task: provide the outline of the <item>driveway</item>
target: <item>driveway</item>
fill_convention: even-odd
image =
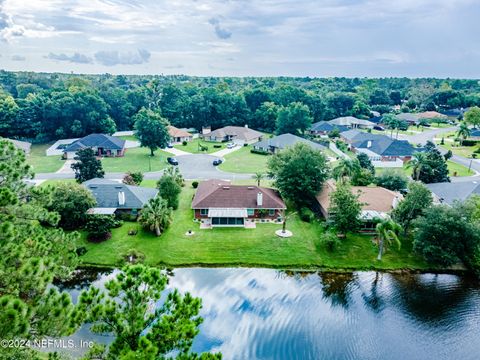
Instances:
[[[62,166],[56,173],[61,174],[69,174],[73,175],[74,173],[73,169],[71,167],[72,164],[76,162],[76,160],[65,160],[64,164]]]
[[[189,155],[193,155],[190,153],[173,147],[171,148],[166,148],[162,150],[166,152],[167,152],[175,156]]]
[[[207,154],[192,154],[179,156],[177,158],[180,170],[185,179],[198,179],[202,180],[207,179],[221,179],[225,180],[248,179],[252,178],[252,174],[239,174],[223,172],[219,170],[212,164],[213,160],[218,159],[218,157]]]
[[[222,158],[226,155],[236,151],[242,148],[243,147],[238,145],[230,149],[226,148],[220,150],[209,155],[215,156],[221,158]]]

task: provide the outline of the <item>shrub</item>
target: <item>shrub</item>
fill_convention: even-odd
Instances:
[[[299,216],[302,221],[310,223],[314,218],[315,216],[313,212],[308,208],[305,207],[301,208],[299,212]]]
[[[189,143],[188,142],[184,140],[183,142],[182,140],[182,145],[185,146]]]
[[[193,181],[192,183],[192,187],[195,189],[198,187],[199,183],[198,181]]]
[[[253,149],[253,147],[250,151],[251,153],[263,155],[269,155],[269,152],[263,150]]]
[[[216,144],[212,146],[215,148],[220,148],[223,146],[219,144]]]
[[[143,263],[145,259],[145,255],[141,252],[137,250],[134,249],[130,249],[122,255],[122,258],[124,262],[132,264],[141,263]]]
[[[143,180],[144,177],[142,172],[127,172],[127,173],[123,179],[122,182],[128,185],[140,185]]]
[[[119,221],[115,220],[114,215],[89,215],[86,225],[86,229],[88,232],[88,239],[94,242],[98,242],[106,240],[111,237],[110,229],[119,226]]]
[[[467,146],[467,147],[471,146],[475,146],[477,143],[477,141],[475,140],[463,140],[462,145],[463,146]]]
[[[328,251],[333,251],[337,249],[341,242],[337,235],[333,232],[329,231],[323,235],[322,242]]]
[[[77,256],[81,256],[85,254],[88,251],[86,247],[82,246],[83,247],[78,247],[76,250],[76,252]]]

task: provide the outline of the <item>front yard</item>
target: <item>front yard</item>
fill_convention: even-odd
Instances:
[[[146,172],[163,170],[167,165],[166,158],[173,155],[170,154],[161,150],[156,150],[154,158],[150,156],[150,149],[140,147],[134,148],[126,149],[124,157],[108,157],[102,158],[103,169],[107,172],[118,172],[137,171]]]
[[[249,151],[253,148],[250,146],[243,146],[243,147],[229,154],[224,157],[225,161],[219,166],[219,169],[226,172],[241,173],[251,173],[260,172],[267,173],[267,161],[271,155],[265,155],[252,153]]]
[[[160,237],[156,237],[150,232],[144,231],[137,223],[127,222],[121,227],[112,231],[112,238],[102,243],[89,243],[84,233],[79,241],[78,246],[85,246],[88,252],[80,258],[85,265],[110,266],[118,266],[124,260],[124,256],[131,250],[139,251],[145,255],[145,262],[150,265],[183,266],[201,265],[206,266],[254,266],[303,269],[317,267],[344,269],[395,269],[400,268],[425,269],[429,267],[419,258],[411,254],[411,244],[405,243],[400,251],[389,249],[381,263],[376,261],[376,247],[368,236],[350,235],[335,252],[328,252],[322,243],[323,226],[320,222],[304,223],[295,214],[288,220],[287,227],[295,235],[287,239],[278,238],[273,232],[282,226],[278,224],[257,224],[257,229],[231,228],[216,228],[208,230],[200,230],[198,224],[192,221],[193,215],[190,206],[194,191],[188,183],[181,193],[179,209],[175,211],[172,226]],[[129,229],[138,229],[137,235],[128,235]],[[193,230],[196,234],[192,236],[184,235],[189,230]],[[145,182],[144,186],[154,186],[154,182]]]
[[[34,173],[53,173],[59,170],[63,166],[64,162],[60,156],[46,156],[46,150],[53,144],[32,144],[31,150],[30,154],[26,156],[26,160],[28,164],[32,166]]]
[[[449,160],[448,162],[447,160],[447,166],[449,170],[449,176],[453,177],[456,172],[456,177],[460,177],[471,176],[475,174],[476,173],[472,170],[469,171],[467,167],[461,165]],[[402,168],[375,168],[377,174],[379,174],[390,169],[401,172],[404,172],[409,178],[412,174],[412,169],[405,166]]]
[[[209,142],[201,140],[198,138],[188,141],[186,145],[180,144],[174,145],[174,148],[194,154],[204,153],[205,154],[209,154],[221,150],[225,148],[227,143],[217,142]],[[200,144],[207,147],[209,149],[206,151],[200,151],[199,143]]]

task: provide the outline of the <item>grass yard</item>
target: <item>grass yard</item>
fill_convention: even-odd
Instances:
[[[457,155],[468,158],[472,158],[472,154],[473,154],[475,150],[479,149],[479,145],[473,146],[458,146],[452,142],[449,142],[445,141],[444,145],[438,145],[441,147],[447,150],[451,150],[455,155]],[[437,144],[441,143],[437,140]]]
[[[117,172],[138,171],[145,172],[162,170],[167,166],[166,157],[174,156],[161,150],[155,150],[155,157],[150,157],[150,150],[147,148],[138,147],[140,148],[134,148],[126,149],[124,157],[115,157],[102,158],[103,169],[107,172]]]
[[[464,166],[451,161],[447,161],[447,166],[449,170],[449,176],[455,176],[453,175],[456,171],[456,176],[459,177],[469,176],[474,175],[474,171],[470,170],[468,172],[468,168]],[[375,168],[376,172],[376,174],[380,174],[383,172],[389,170],[387,169],[392,169],[396,171],[403,172],[408,176],[410,177],[412,174],[412,169],[405,166],[402,168]]]
[[[126,135],[124,136],[118,136],[118,138],[120,138],[124,140],[134,141],[138,141],[137,137],[134,135]]]
[[[102,243],[91,243],[86,240],[86,235],[82,234],[77,246],[85,246],[88,252],[80,258],[85,265],[108,266],[119,266],[123,261],[125,254],[131,250],[142,252],[146,256],[145,261],[148,265],[185,266],[201,265],[208,266],[254,266],[304,269],[311,268],[360,269],[397,269],[401,268],[420,269],[427,269],[428,265],[411,253],[411,246],[408,242],[404,244],[401,250],[389,249],[381,262],[376,261],[377,248],[368,236],[350,235],[335,252],[331,253],[326,250],[321,241],[324,230],[321,222],[307,223],[301,222],[295,214],[288,220],[287,228],[294,232],[294,237],[286,239],[279,238],[273,232],[282,226],[278,224],[258,224],[256,229],[232,228],[218,228],[207,230],[200,230],[199,225],[192,220],[193,214],[190,205],[194,191],[188,183],[181,193],[179,209],[175,211],[172,226],[160,237],[155,237],[153,233],[144,230],[135,222],[126,223],[121,227],[113,230],[112,238]],[[130,229],[138,229],[137,235],[131,236],[127,234]],[[192,236],[184,235],[189,230],[193,230],[196,234]]]
[[[26,156],[27,163],[32,166],[34,173],[53,173],[59,170],[63,166],[64,162],[60,156],[46,156],[46,150],[53,144],[51,143],[49,144],[32,144],[31,150],[30,154]]]
[[[187,142],[187,145],[180,144],[174,145],[174,148],[195,154],[202,153],[208,154],[221,150],[225,148],[227,143],[217,142],[210,142],[201,140],[197,138],[189,142]],[[199,143],[203,145],[208,147],[208,151],[200,151],[199,148]],[[219,146],[221,147],[214,147],[214,145]]]
[[[219,167],[220,170],[228,172],[239,173],[254,173],[259,171],[265,173],[267,170],[267,161],[271,155],[265,155],[252,153],[249,151],[253,148],[250,146],[243,146],[243,147],[225,156],[225,160]]]

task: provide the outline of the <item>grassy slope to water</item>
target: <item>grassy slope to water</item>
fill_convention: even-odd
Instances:
[[[291,216],[286,227],[294,233],[293,237],[286,239],[279,238],[273,233],[282,226],[275,224],[257,224],[257,229],[231,228],[218,228],[207,230],[200,230],[198,224],[193,222],[193,215],[190,206],[194,190],[187,184],[181,195],[179,209],[175,211],[172,226],[160,237],[156,237],[150,232],[143,230],[137,223],[127,222],[121,227],[113,230],[111,239],[101,243],[91,243],[86,240],[86,235],[82,234],[77,246],[84,246],[89,250],[81,258],[84,265],[117,266],[121,263],[126,252],[133,249],[142,252],[146,257],[145,262],[150,265],[185,266],[191,265],[214,266],[250,266],[305,269],[310,268],[353,269],[428,269],[427,263],[411,253],[411,244],[405,243],[400,251],[389,249],[381,262],[376,261],[377,249],[369,236],[350,235],[335,252],[327,252],[321,241],[324,230],[320,222],[304,223],[295,215]],[[128,235],[128,231],[133,228],[138,229],[138,234],[134,236]],[[195,235],[191,236],[184,235],[189,230],[195,231]],[[146,182],[144,186],[152,186],[155,182]]]

